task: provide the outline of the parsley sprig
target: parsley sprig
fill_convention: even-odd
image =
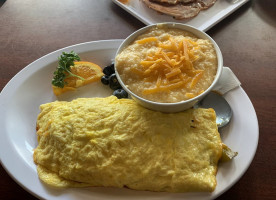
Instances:
[[[57,63],[59,64],[55,72],[54,71],[54,76],[52,80],[52,85],[62,88],[67,84],[64,80],[67,78],[72,77],[76,77],[82,80],[84,80],[84,78],[75,74],[74,75],[71,71],[71,66],[74,66],[74,61],[80,61],[80,57],[73,51],[69,52],[71,53],[62,52],[62,55],[58,57],[59,62]]]

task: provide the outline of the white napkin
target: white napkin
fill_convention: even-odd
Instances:
[[[224,94],[233,89],[240,86],[241,84],[237,77],[236,76],[232,71],[231,69],[227,67],[223,67],[223,68],[221,76],[216,84],[213,88],[213,90],[218,92],[223,95]]]

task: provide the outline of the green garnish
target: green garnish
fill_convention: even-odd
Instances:
[[[80,57],[73,51],[69,52],[71,53],[62,52],[62,55],[58,57],[59,63],[59,64],[55,72],[54,71],[54,76],[52,80],[52,85],[62,88],[67,84],[64,80],[69,77],[76,77],[82,80],[86,80],[82,77],[72,73],[71,70],[71,66],[74,66],[74,61],[80,61]]]

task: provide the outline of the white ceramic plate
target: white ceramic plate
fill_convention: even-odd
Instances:
[[[32,158],[33,150],[37,146],[36,131],[36,118],[39,112],[39,105],[48,102],[56,100],[52,92],[51,85],[52,74],[57,65],[57,57],[64,51],[68,52],[72,50],[79,54],[82,60],[92,61],[103,67],[111,62],[122,40],[109,40],[84,43],[64,48],[49,54],[33,62],[17,74],[6,86],[1,93],[0,98],[0,153],[2,165],[18,184],[37,197],[45,199],[57,199],[61,200],[78,199],[91,199],[96,200],[111,199],[141,199],[145,200],[152,199],[202,199],[214,199],[227,190],[242,176],[249,166],[255,154],[258,142],[258,124],[255,112],[250,100],[242,88],[238,88],[229,92],[225,97],[231,105],[234,115],[230,124],[221,133],[223,142],[234,150],[239,152],[238,156],[232,161],[219,166],[217,177],[218,184],[216,189],[212,194],[204,193],[199,193],[177,194],[140,191],[136,191],[128,189],[106,188],[84,188],[54,189],[43,184],[38,178],[35,165]],[[100,83],[96,83],[84,87],[77,91],[63,96],[61,100],[70,100],[77,97],[84,97],[107,96],[111,94],[111,90]]]
[[[196,17],[186,20],[174,20],[172,16],[163,15],[147,7],[144,3],[139,0],[130,0],[126,5],[117,0],[111,0],[115,3],[128,12],[147,25],[159,23],[164,22],[173,22],[184,23],[195,27],[203,31],[206,31],[226,17],[232,13],[244,4],[250,0],[218,0],[213,6],[206,10],[201,11]]]

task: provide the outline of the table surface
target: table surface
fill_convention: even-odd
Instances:
[[[276,199],[276,157],[275,112],[276,92],[275,88],[276,82],[276,68],[275,64],[276,48],[276,0],[252,0],[247,3],[207,32],[217,43],[220,47],[224,58],[224,65],[230,67],[240,80],[244,89],[253,103],[258,118],[260,135],[258,147],[254,160],[245,174],[233,187],[219,197],[217,199]],[[2,90],[11,78],[23,68],[40,57],[58,49],[75,44],[90,41],[112,39],[123,39],[136,30],[145,25],[109,0],[62,0],[54,1],[42,0],[38,1],[34,0],[0,0],[0,58],[1,62],[0,73],[0,89]],[[37,199],[21,188],[0,165],[0,199]]]

